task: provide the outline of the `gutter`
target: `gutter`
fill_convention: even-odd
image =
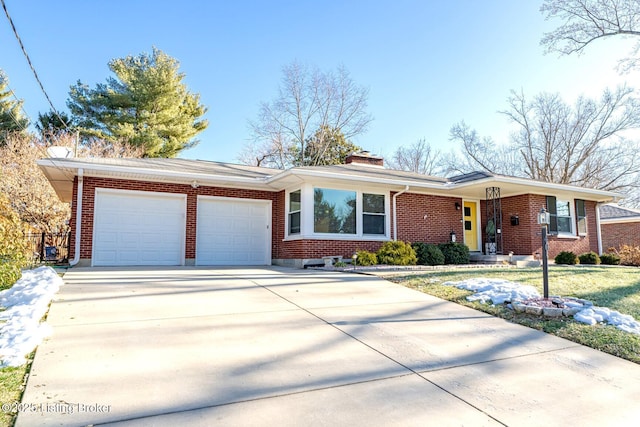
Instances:
[[[83,188],[83,174],[84,170],[80,167],[77,174],[78,178],[77,200],[76,203],[76,223],[74,253],[74,257],[69,263],[71,267],[75,266],[80,260],[80,249],[81,229]]]
[[[405,188],[399,192],[393,195],[393,221],[394,225],[393,234],[393,240],[397,242],[397,205],[396,200],[398,196],[408,191],[409,189],[409,185],[405,185]]]
[[[597,239],[598,251],[599,255],[604,253],[603,252],[602,241],[601,224],[600,211],[600,206],[604,203],[596,203],[596,227]]]

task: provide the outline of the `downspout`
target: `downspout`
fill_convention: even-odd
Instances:
[[[602,242],[601,223],[600,214],[600,207],[603,203],[599,202],[597,203],[596,204],[596,228],[597,238],[598,250],[598,254],[602,254],[603,253]]]
[[[409,185],[406,185],[404,189],[397,193],[393,195],[393,222],[394,226],[393,233],[393,240],[396,241],[397,239],[397,205],[396,200],[398,196],[408,191],[409,189]]]
[[[74,253],[74,257],[69,263],[71,267],[75,266],[80,260],[80,251],[81,229],[82,210],[83,182],[83,170],[81,167],[78,171],[78,185],[77,189],[76,212],[76,218],[75,225],[76,223],[75,238]]]

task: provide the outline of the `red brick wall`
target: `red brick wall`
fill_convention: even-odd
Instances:
[[[367,250],[375,253],[379,249],[383,242],[379,241],[363,241],[341,240],[321,240],[301,239],[299,240],[292,240],[281,242],[279,253],[273,258],[282,259],[318,259],[327,256],[332,256],[339,255],[345,258],[350,258],[358,250]]]
[[[537,215],[542,207],[546,207],[546,198],[542,195],[527,194],[513,197],[506,197],[502,199],[503,226],[503,254],[513,251],[515,255],[534,255],[542,252],[541,229],[537,222]],[[585,201],[585,205],[587,213],[587,235],[573,238],[565,238],[549,235],[549,258],[553,259],[560,251],[571,251],[579,255],[591,251],[598,252],[596,220],[596,202]],[[513,227],[510,220],[511,216],[519,216],[519,225]],[[577,223],[573,227],[577,229]]]
[[[102,188],[127,190],[161,192],[187,195],[187,208],[186,219],[187,227],[185,237],[185,257],[190,260],[195,258],[197,195],[268,200],[272,200],[274,212],[278,210],[279,200],[276,193],[265,191],[202,186],[196,189],[187,184],[178,184],[102,178],[85,177],[84,181],[81,230],[83,235],[80,247],[80,259],[90,259],[92,255],[92,246],[95,188]],[[74,183],[74,196],[73,200],[71,224],[72,236],[71,257],[75,256],[75,230],[77,183],[77,177]],[[272,253],[276,253],[277,249],[276,245],[282,238],[278,239],[276,227],[272,227]]]
[[[622,245],[640,246],[640,222],[627,222],[625,223],[617,223],[601,224],[602,234],[602,248],[605,253],[610,248],[618,249]]]
[[[516,255],[533,255],[541,246],[539,239],[540,228],[537,223],[537,215],[541,207],[545,206],[545,196],[527,194],[518,196],[502,198],[503,230],[503,253],[507,253],[512,252]],[[511,225],[511,216],[517,216],[519,221],[518,225]],[[482,223],[486,225],[486,212]]]
[[[455,203],[462,204],[462,198],[418,194],[412,193],[403,193],[397,197],[398,240],[413,242],[440,243],[449,242],[451,230],[455,232],[458,242],[463,242],[462,210],[456,210]],[[393,222],[391,226],[393,232]]]
[[[84,190],[80,258],[91,259],[95,188],[162,192],[187,195],[187,221],[185,255],[187,259],[195,258],[197,195],[272,200],[272,259],[308,259],[331,255],[350,257],[358,249],[377,251],[382,241],[323,240],[307,239],[284,241],[285,231],[285,213],[286,199],[284,191],[275,192],[202,186],[194,190],[190,185],[87,177],[84,180]],[[462,204],[462,198],[408,193],[403,193],[397,197],[398,240],[413,242],[442,243],[450,241],[450,232],[454,230],[460,243],[463,238],[462,210],[455,210],[455,202]],[[532,255],[541,251],[540,230],[536,220],[536,215],[545,203],[544,195],[526,195],[502,198],[503,226],[503,253],[513,252],[517,255]],[[550,259],[563,250],[570,250],[578,254],[597,249],[595,217],[595,202],[586,202],[589,234],[572,239],[550,237]],[[77,178],[76,178],[72,208],[71,227],[71,257],[75,256],[75,233]],[[482,225],[486,224],[486,205],[484,200],[481,204]],[[519,216],[519,225],[512,226],[509,219],[514,215]],[[389,212],[390,228],[393,235],[393,212]],[[640,227],[639,223],[637,237],[640,243]],[[390,193],[391,200],[395,193]],[[616,235],[609,231],[610,236]]]
[[[398,240],[413,242],[443,243],[449,241],[451,230],[455,231],[460,240],[463,235],[461,211],[455,209],[455,202],[462,203],[460,198],[403,193],[397,199]],[[273,257],[277,259],[310,259],[333,255],[340,255],[349,259],[353,253],[359,250],[377,251],[383,242],[379,241],[299,239],[280,242]],[[284,193],[279,193],[278,198],[282,200],[278,204],[278,211],[274,210],[275,223],[273,228],[278,230],[278,236],[284,236],[284,224],[285,212]],[[393,236],[393,212],[389,215],[391,232]]]

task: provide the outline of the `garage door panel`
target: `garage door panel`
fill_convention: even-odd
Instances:
[[[270,232],[270,203],[263,201],[235,199],[211,198],[198,198],[198,206],[196,250],[196,264],[201,265],[266,265],[271,263],[270,254],[271,237]]]
[[[182,265],[184,258],[185,198],[181,195],[175,195],[130,191],[97,191],[96,196],[94,222],[93,265]]]

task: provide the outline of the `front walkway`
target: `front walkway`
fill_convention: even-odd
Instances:
[[[23,399],[25,410],[18,418],[16,426],[85,425],[276,425],[281,426],[328,425],[439,425],[633,425],[640,416],[640,366],[603,353],[372,277],[352,274],[272,268],[174,268],[88,269],[74,268],[65,275],[65,284],[52,305],[48,320],[53,327],[53,336],[39,347]]]

